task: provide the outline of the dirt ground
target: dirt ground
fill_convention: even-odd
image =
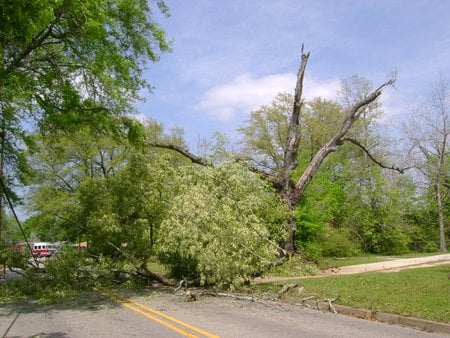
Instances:
[[[318,278],[326,276],[339,275],[346,275],[377,271],[388,272],[394,272],[407,269],[432,266],[450,263],[450,254],[440,254],[440,255],[412,258],[393,259],[381,262],[363,264],[347,266],[332,268],[321,271],[316,276],[288,277],[271,276],[265,277],[259,277],[254,280],[252,284],[257,284],[285,280],[295,280],[307,278]]]

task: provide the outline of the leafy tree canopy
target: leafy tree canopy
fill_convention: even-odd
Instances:
[[[24,130],[36,124],[44,131],[64,130],[69,131],[77,130],[82,125],[93,125],[99,129],[117,130],[121,123],[116,117],[132,110],[132,103],[139,98],[139,91],[152,88],[143,77],[142,73],[147,64],[158,60],[161,53],[171,50],[164,32],[154,20],[152,9],[147,1],[141,0],[98,1],[38,0],[3,1],[0,11],[0,86],[1,162],[7,168],[9,185],[26,173],[23,151],[31,145]],[[168,15],[168,10],[163,1],[154,1],[164,15]]]
[[[138,90],[149,86],[142,77],[142,70],[147,63],[158,60],[159,52],[169,51],[163,30],[152,20],[152,11],[146,1],[134,0],[110,1],[66,1],[62,0],[44,1],[18,1],[3,3],[0,13],[0,73],[1,103],[7,105],[17,105],[18,109],[38,107],[44,116],[58,120],[56,114],[63,123],[67,113],[74,108],[86,108],[82,113],[89,114],[89,110],[97,106],[108,109],[123,108],[138,96]],[[162,2],[157,2],[164,14],[168,14],[167,9]]]

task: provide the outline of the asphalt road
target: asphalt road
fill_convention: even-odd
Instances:
[[[442,335],[417,331],[413,329],[354,318],[278,303],[262,303],[208,296],[204,296],[195,301],[187,302],[184,296],[158,290],[148,290],[136,296],[121,290],[121,293],[131,297],[127,300],[116,295],[103,295],[97,292],[92,292],[70,303],[62,305],[42,306],[30,303],[19,306],[0,306],[0,333],[4,337],[168,337],[237,337],[241,338],[252,337],[377,337],[449,337]]]

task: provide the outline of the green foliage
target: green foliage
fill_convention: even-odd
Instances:
[[[428,241],[421,249],[422,252],[432,253],[440,251],[439,250],[439,245],[437,243]]]
[[[179,173],[174,183],[175,193],[166,217],[161,224],[161,232],[165,234],[159,238],[157,254],[163,264],[167,265],[173,275],[178,278],[189,277],[199,278],[202,284],[212,284],[222,287],[234,287],[248,281],[253,274],[264,269],[275,259],[278,252],[276,243],[284,237],[286,215],[275,194],[255,175],[236,164],[226,163],[216,168],[202,168],[184,167]]]
[[[83,253],[69,246],[67,246],[55,256],[50,259],[46,260],[45,264],[46,278],[50,279],[50,282],[54,288],[62,290],[63,289],[73,289],[77,290],[84,289],[91,286],[92,280],[81,278],[81,270],[87,265],[88,257]]]
[[[325,234],[322,235],[319,239],[318,244],[321,250],[321,255],[324,257],[345,257],[356,256],[360,253],[360,249],[357,243],[356,243],[351,239],[352,235],[348,229],[344,228],[328,228]]]
[[[6,184],[14,201],[18,201],[13,193],[19,183],[25,183],[31,173],[27,164],[26,153],[33,145],[27,131],[38,127],[48,135],[63,130],[67,133],[78,131],[81,126],[92,126],[98,130],[105,130],[119,134],[121,128],[120,117],[134,110],[133,105],[140,97],[140,90],[151,88],[142,74],[147,63],[158,61],[160,54],[171,50],[164,32],[154,20],[152,9],[147,1],[135,0],[113,1],[20,0],[2,2],[0,14],[0,122],[1,135],[0,154]],[[169,15],[168,10],[162,0],[155,3],[164,15]]]
[[[381,225],[376,225],[365,231],[364,235],[366,239],[371,245],[371,252],[390,255],[403,254],[409,252],[409,245],[410,239],[396,227],[383,224],[379,224]]]
[[[158,60],[158,52],[169,51],[164,33],[158,25],[153,21],[151,7],[145,2],[134,0],[117,2],[97,1],[49,1],[44,3],[40,1],[16,1],[5,5],[1,12],[0,27],[2,34],[0,40],[2,87],[12,91],[15,86],[22,86],[18,92],[24,94],[23,99],[29,101],[35,94],[46,113],[55,113],[60,109],[69,109],[82,101],[82,90],[91,98],[101,102],[109,107],[116,103],[134,98],[140,88],[147,84],[141,77],[142,69],[146,62]],[[168,14],[166,6],[160,1],[163,13]],[[113,102],[105,102],[108,96]],[[77,83],[73,82],[77,78]]]
[[[338,228],[328,227],[319,234],[316,234],[315,238],[302,246],[301,252],[305,259],[314,262],[318,264],[325,257],[346,257],[355,256],[361,254],[359,244],[352,239],[352,234],[348,228]]]
[[[15,303],[31,299],[36,300],[41,304],[47,304],[56,303],[62,300],[76,296],[83,288],[84,283],[81,280],[78,287],[74,287],[74,285],[62,284],[55,284],[50,276],[39,274],[32,270],[27,270],[24,277],[15,279],[1,285],[0,288],[0,303]]]
[[[23,251],[15,250],[10,244],[0,243],[0,266],[5,267],[10,268],[8,267],[20,268],[24,269],[27,265],[26,259],[29,255],[25,250]]]
[[[317,264],[322,258],[322,250],[320,246],[317,242],[313,241],[315,242],[310,242],[305,245],[304,246],[301,250],[301,254],[305,257],[306,260],[313,262]]]
[[[141,279],[125,272],[131,270],[129,264],[123,260],[113,259],[103,256],[98,257],[94,259],[85,252],[81,252],[69,246],[65,246],[61,252],[45,261],[45,271],[38,272],[28,266],[22,266],[25,270],[25,275],[20,278],[14,279],[0,285],[0,303],[12,303],[31,299],[36,300],[42,304],[46,304],[57,303],[78,296],[87,290],[91,290],[93,286],[103,285],[120,284],[124,287],[135,287],[145,282]]]
[[[264,276],[273,276],[288,277],[305,276],[316,275],[318,271],[317,267],[308,260],[306,260],[306,257],[302,255],[295,255],[291,257],[283,264],[272,268],[268,271],[264,273]]]
[[[245,125],[237,130],[243,135],[244,151],[245,157],[251,158],[260,166],[275,171],[282,170],[283,152],[288,136],[289,117],[293,103],[293,96],[285,93],[279,93],[276,97],[271,105],[266,105],[255,111],[251,112],[250,116]]]
[[[8,243],[14,243],[23,242],[24,240],[22,233],[15,219],[11,214],[7,213],[3,210],[1,214],[2,219],[0,223],[2,225],[1,232],[3,242]],[[26,229],[25,230],[26,233]]]
[[[311,241],[315,241],[327,231],[327,224],[338,224],[343,203],[345,199],[345,195],[342,182],[333,177],[333,165],[325,166],[316,175],[315,179],[313,180],[296,210],[296,214],[298,226],[297,239],[297,246],[304,249]]]
[[[127,165],[114,176],[109,178],[101,178],[85,179],[80,187],[79,196],[80,206],[83,211],[83,222],[86,226],[86,235],[93,241],[90,249],[93,253],[118,254],[116,247],[127,246],[122,250],[139,262],[145,262],[152,253],[152,247],[156,238],[160,236],[159,225],[165,214],[170,193],[164,186],[171,180],[172,171],[169,157],[162,157],[153,163],[147,163],[145,158],[136,155],[132,157]]]
[[[399,254],[407,251],[412,231],[407,215],[417,206],[415,188],[410,179],[391,172],[387,176],[381,168],[372,163],[364,154],[351,148],[344,148],[342,153],[337,155],[344,164],[338,174],[344,185],[345,196],[339,216],[339,227],[348,228],[353,239],[359,242],[361,249],[367,253],[390,254]]]
[[[172,159],[155,152],[142,142],[144,135],[152,133],[155,137],[162,138],[166,136],[156,123],[145,126],[134,122],[127,126],[129,133],[136,129],[134,145],[130,145],[127,139],[118,139],[112,135],[86,127],[81,129],[75,134],[58,133],[51,138],[40,141],[41,146],[38,153],[34,155],[33,162],[37,172],[36,178],[37,184],[34,189],[31,204],[33,211],[39,211],[28,222],[34,233],[44,240],[92,241],[90,247],[97,253],[101,252],[110,254],[116,250],[107,241],[119,246],[123,243],[129,243],[127,249],[147,255],[152,251],[148,249],[152,245],[167,199],[165,185],[170,178]]]
[[[312,101],[308,102],[305,108],[302,125],[303,143],[300,148],[301,156],[307,157],[309,161],[328,140],[331,136],[337,132],[337,129],[344,118],[344,111],[337,102],[332,101],[320,98],[314,98]]]
[[[387,175],[359,148],[340,144],[339,153],[329,156],[322,164],[294,212],[297,222],[296,245],[311,259],[316,260],[323,255],[337,255],[348,256],[359,252],[359,246],[367,252],[388,253],[405,253],[409,241],[410,229],[405,223],[405,213],[413,209],[415,191],[411,181],[391,174]],[[337,131],[345,116],[345,110],[370,92],[371,82],[356,76],[342,82],[341,100],[342,104],[317,98],[305,103],[300,119],[299,136],[298,167],[292,174],[291,179],[295,182],[317,152]],[[262,107],[252,113],[245,126],[239,130],[244,136],[244,149],[257,166],[269,170],[275,175],[283,167],[282,163],[287,136],[290,112],[293,103],[292,95],[279,94],[271,105]],[[372,126],[375,118],[382,113],[379,102],[375,102],[366,108],[350,132],[351,137],[358,140],[378,159],[382,159],[385,153],[375,146],[384,141],[376,132]]]
[[[408,247],[410,239],[405,232],[399,225],[381,223],[375,218],[373,214],[361,209],[356,209],[352,219],[355,223],[350,228],[353,234],[355,234],[365,252],[369,253],[386,254],[402,254],[408,252]]]

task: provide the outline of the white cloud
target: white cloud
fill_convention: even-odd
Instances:
[[[316,97],[320,97],[328,99],[335,99],[339,90],[341,86],[341,81],[338,79],[321,80],[313,78],[306,76],[304,83],[304,91],[303,96],[307,99],[311,99]]]
[[[222,121],[230,121],[237,117],[238,114],[247,114],[251,111],[265,104],[269,104],[279,92],[288,92],[293,93],[296,81],[296,75],[291,73],[275,74],[257,78],[254,77],[250,74],[246,73],[238,76],[228,83],[216,86],[211,88],[205,92],[200,101],[195,107],[199,110],[206,112],[209,117]],[[322,81],[306,76],[304,86],[304,97],[311,98],[318,96],[329,98],[334,98],[340,85],[340,81],[336,79],[326,81]]]

